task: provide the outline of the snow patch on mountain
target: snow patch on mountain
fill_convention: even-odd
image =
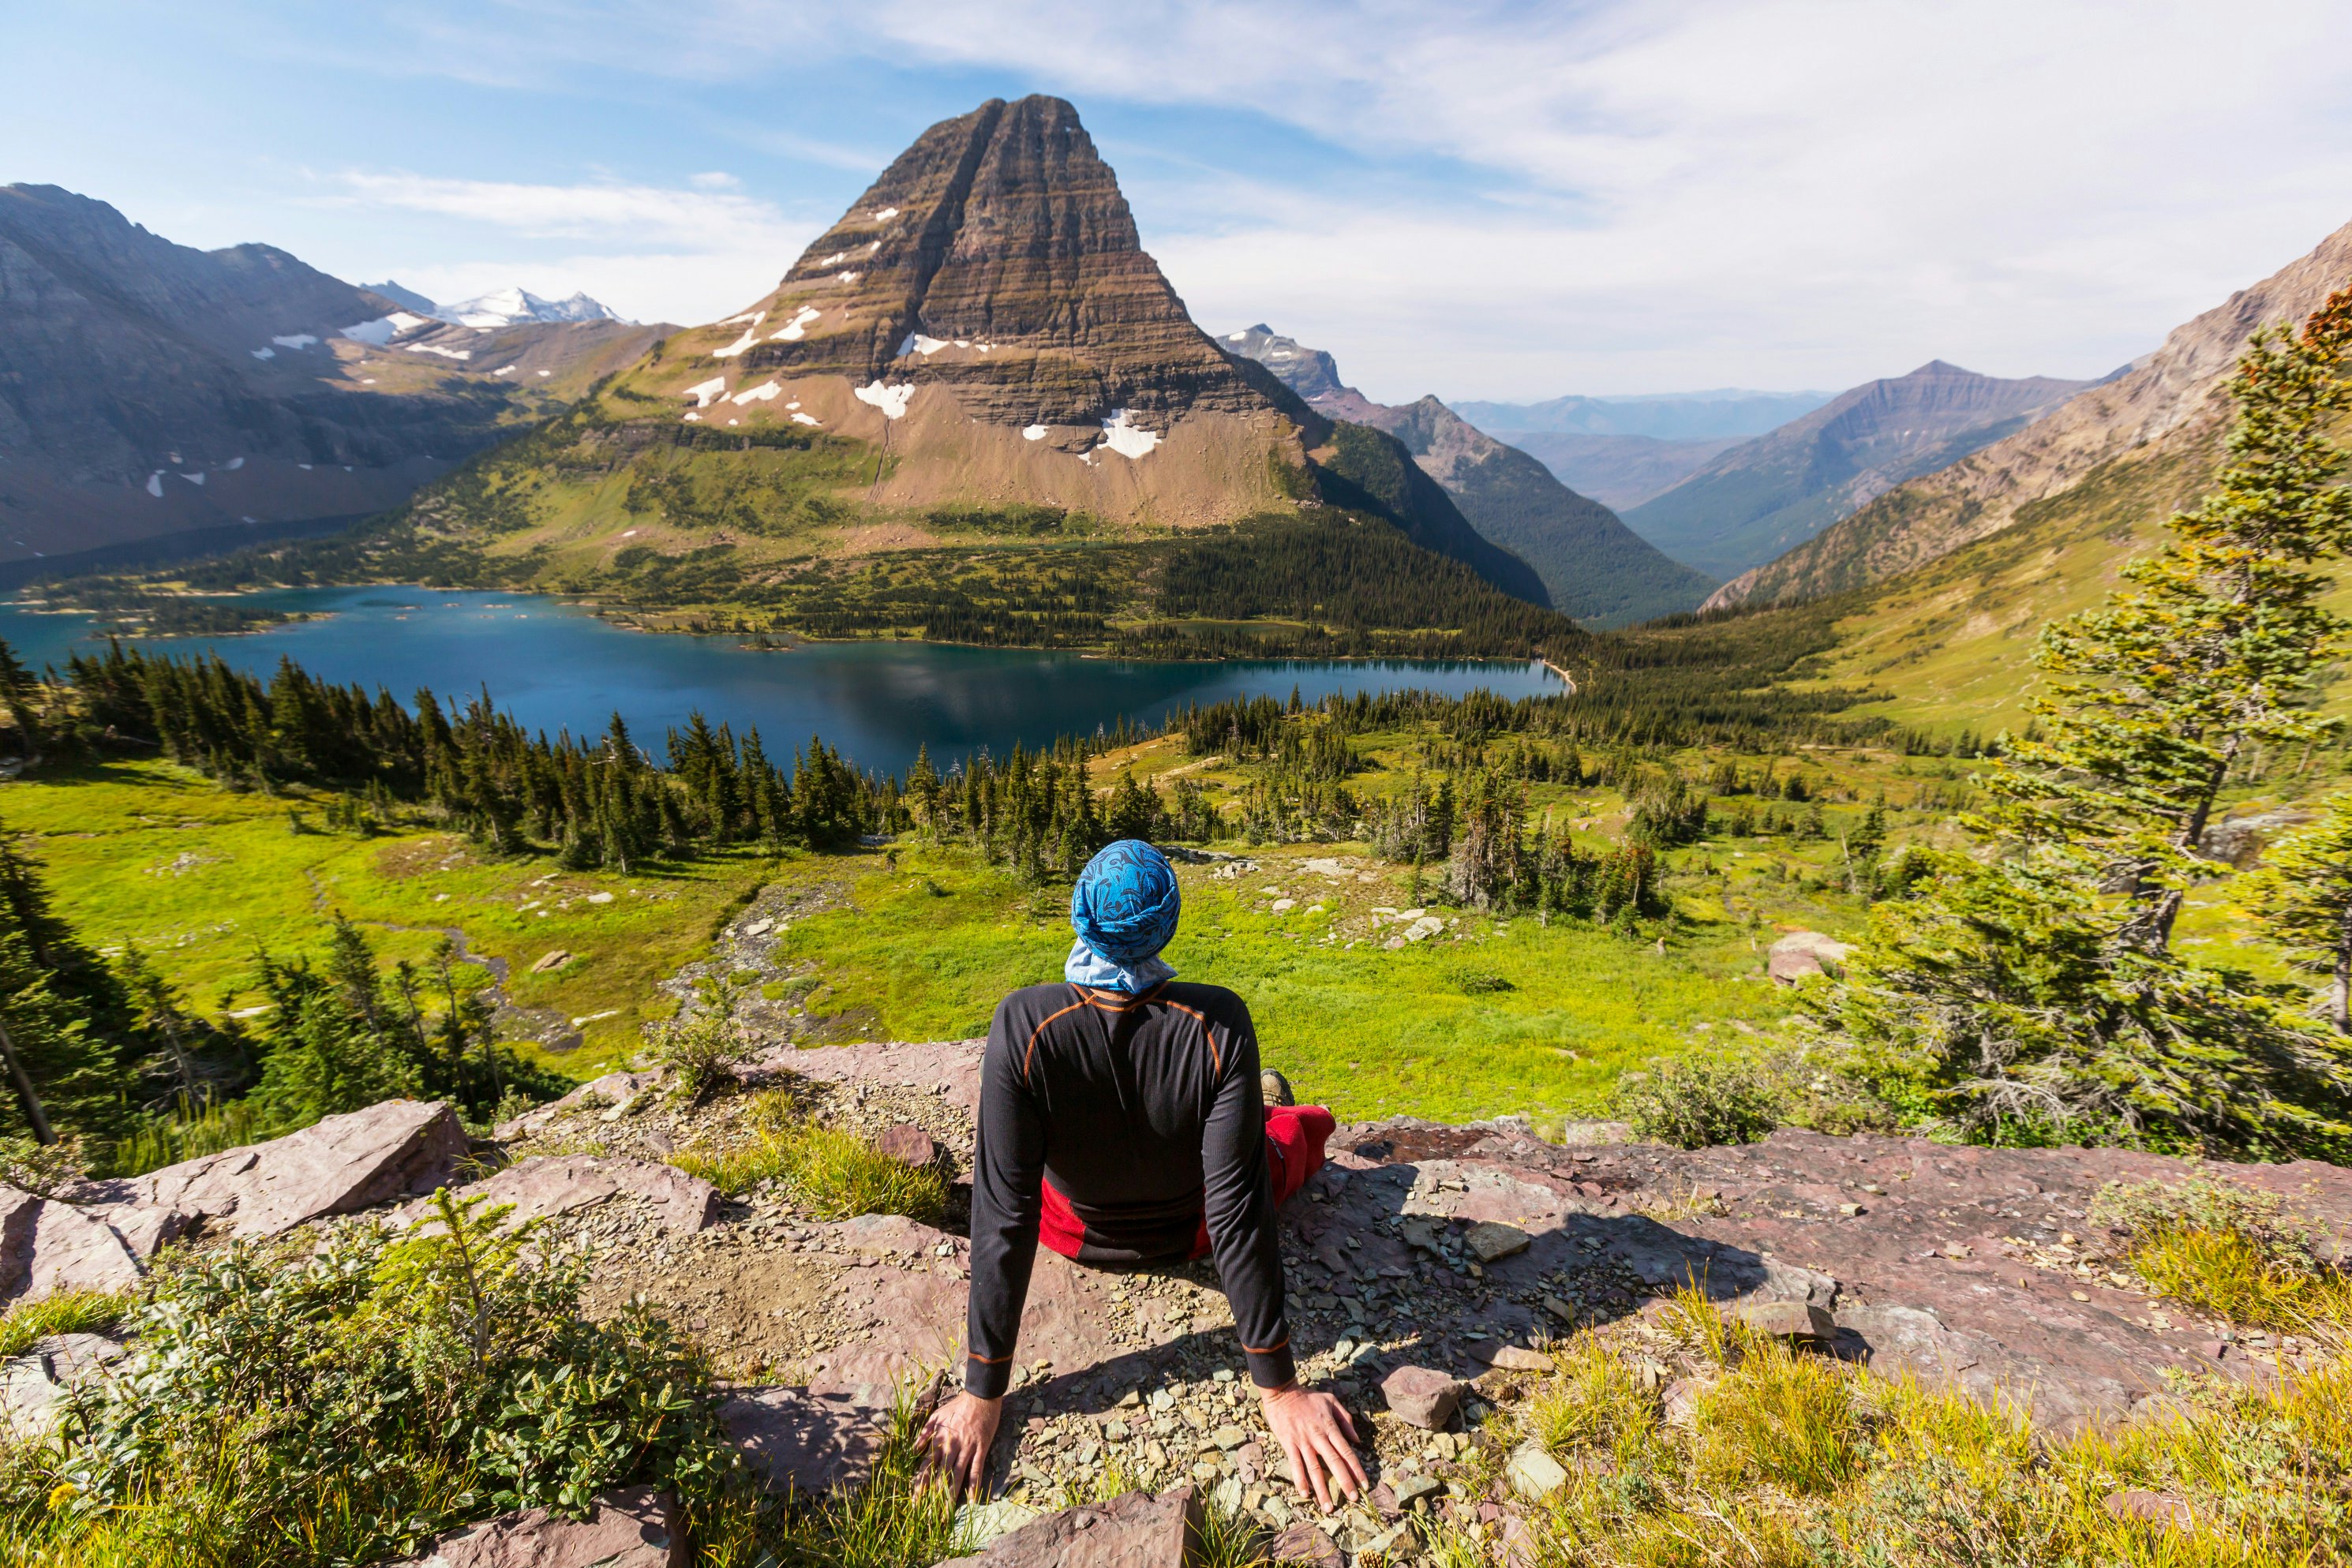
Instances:
[[[373,347],[384,347],[397,335],[429,324],[430,319],[405,311],[395,311],[390,315],[341,328],[339,336]]]
[[[889,419],[895,420],[904,417],[915,390],[913,383],[888,384],[878,379],[873,382],[855,389],[854,395],[859,400],[877,408]]]
[[[436,319],[483,330],[533,322],[574,322],[621,319],[609,308],[581,292],[561,301],[550,301],[518,287],[488,293],[467,300],[440,306],[430,314]]]
[[[803,306],[798,309],[793,318],[781,329],[771,335],[772,340],[796,341],[803,338],[806,327],[819,319],[823,312],[815,308]]]
[[[1137,460],[1152,451],[1164,439],[1160,434],[1144,429],[1132,423],[1130,411],[1122,408],[1103,423],[1103,434],[1101,444],[1131,460]]]

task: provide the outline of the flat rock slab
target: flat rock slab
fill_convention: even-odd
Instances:
[[[719,1406],[719,1417],[751,1473],[769,1492],[820,1494],[863,1483],[869,1476],[900,1398],[912,1400],[919,1413],[935,1402],[939,1386],[935,1376],[917,1385],[868,1384],[853,1386],[777,1387],[744,1390],[730,1396]]]
[[[1193,1489],[1186,1485],[1157,1495],[1131,1491],[1107,1503],[1084,1505],[1045,1516],[995,1540],[980,1553],[950,1560],[938,1568],[1182,1568],[1199,1544],[1202,1505]]]
[[[933,1165],[939,1156],[939,1145],[928,1132],[916,1125],[901,1123],[884,1129],[874,1140],[877,1151],[913,1168],[921,1169]]]
[[[594,1500],[589,1519],[579,1522],[537,1509],[510,1513],[438,1539],[428,1552],[388,1568],[684,1568],[688,1555],[670,1496],[642,1486],[603,1495]]]
[[[1315,1259],[1352,1236],[1362,1249],[1345,1256],[1362,1268],[1413,1260],[1400,1233],[1409,1218],[1461,1248],[1479,1223],[1508,1224],[1529,1235],[1528,1249],[1486,1265],[1490,1301],[1476,1317],[1423,1325],[1424,1343],[1469,1327],[1508,1339],[1598,1263],[1614,1265],[1654,1298],[1691,1283],[1724,1305],[1818,1336],[1826,1312],[1836,1353],[2029,1408],[2038,1423],[2057,1430],[2118,1418],[2163,1388],[2167,1368],[2251,1372],[2251,1364],[2211,1358],[2194,1313],[2111,1279],[2116,1266],[2087,1260],[2116,1241],[2089,1226],[2088,1207],[2107,1183],[2212,1177],[2275,1193],[2322,1233],[2322,1251],[2343,1248],[2352,1234],[2352,1171],[2315,1162],[2259,1166],[2197,1162],[2117,1149],[2020,1150],[1944,1146],[1916,1139],[1783,1131],[1759,1144],[1688,1152],[1648,1145],[1564,1148],[1510,1127],[1456,1127],[1402,1120],[1339,1128],[1308,1197],[1284,1210],[1295,1249]],[[1642,1301],[1612,1286],[1578,1296],[1587,1320],[1632,1312]]]
[[[458,1190],[462,1197],[484,1199],[486,1207],[512,1204],[512,1223],[568,1214],[617,1198],[634,1199],[650,1207],[658,1230],[675,1236],[696,1234],[717,1222],[721,1206],[720,1195],[712,1185],[669,1166],[635,1158],[577,1155],[533,1157],[506,1167],[482,1181]],[[418,1203],[401,1210],[404,1218],[416,1218],[430,1211],[427,1204]]]
[[[824,1082],[872,1082],[928,1091],[945,1084],[939,1092],[943,1103],[959,1107],[967,1117],[976,1117],[984,1039],[956,1041],[872,1043],[770,1051],[756,1060],[740,1074],[751,1082],[787,1074]]]
[[[241,1238],[276,1237],[312,1219],[354,1212],[448,1184],[467,1150],[467,1139],[453,1108],[444,1102],[393,1101],[331,1117],[282,1138],[222,1152],[133,1178],[88,1184],[74,1196],[133,1227],[154,1218],[139,1210],[178,1215],[187,1221],[226,1222],[229,1231]]]
[[[843,1273],[835,1305],[845,1322],[867,1325],[807,1361],[810,1378],[832,1385],[887,1385],[941,1367],[959,1374],[967,1322],[969,1241],[902,1217],[876,1215],[807,1228],[814,1249],[856,1260],[860,1265]],[[1122,1276],[1088,1269],[1042,1248],[1037,1256],[1020,1329],[1020,1358],[1024,1364],[1049,1360],[1057,1373],[1080,1373],[1126,1352],[1117,1337],[1112,1293]]]

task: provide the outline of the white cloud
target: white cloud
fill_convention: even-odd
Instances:
[[[496,13],[502,57],[726,84],[804,75],[836,61],[1061,92],[1087,110],[1110,100],[1271,116],[1391,173],[1378,188],[1310,166],[1281,188],[1251,188],[1228,171],[1161,165],[1129,181],[1147,240],[1207,327],[1265,319],[1328,348],[1373,394],[1528,395],[1725,383],[1840,386],[1939,356],[1993,373],[2093,374],[2153,345],[2168,328],[2304,252],[2352,212],[2352,8],[2309,0],[1984,1],[1966,5],[1892,5],[1878,0],[1609,0],[1581,5],[1227,0],[1104,6],[1070,0],[710,1],[689,30],[654,0],[537,0]],[[587,187],[576,199],[607,216],[584,220],[553,187],[517,187],[528,223],[743,228],[761,205],[734,191]],[[409,198],[504,207],[503,186],[466,187]],[[855,133],[887,140],[869,113]]]
[[[625,317],[697,324],[728,314],[768,292],[824,225],[788,217],[772,204],[737,193],[732,176],[695,176],[685,190],[612,181],[562,186],[353,171],[340,175],[338,202],[431,214],[483,231],[469,246],[472,255],[509,257],[406,265],[400,269],[415,287],[439,299],[461,298],[515,284],[554,298],[583,289]],[[516,241],[557,242],[561,254],[541,255]]]

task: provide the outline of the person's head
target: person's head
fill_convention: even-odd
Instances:
[[[1156,956],[1174,935],[1181,912],[1181,894],[1174,870],[1162,852],[1139,840],[1121,840],[1108,845],[1093,856],[1078,877],[1071,897],[1071,925],[1079,940],[1093,952],[1114,964],[1131,967]]]

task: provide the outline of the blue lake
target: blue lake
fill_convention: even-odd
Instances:
[[[598,733],[616,710],[656,753],[665,731],[696,710],[740,730],[757,725],[772,755],[817,734],[862,766],[901,770],[924,744],[941,763],[985,747],[1002,755],[1017,740],[1034,746],[1126,718],[1155,725],[1190,704],[1297,692],[1310,703],[1328,694],[1423,689],[1458,695],[1483,688],[1509,698],[1562,692],[1562,682],[1538,664],[1396,661],[1162,663],[908,643],[807,643],[788,652],[749,649],[737,637],[643,633],[614,627],[581,607],[526,595],[373,587],[287,591],[252,596],[249,603],[327,616],[244,636],[153,640],[140,645],[184,658],[215,651],[228,664],[267,674],[284,654],[326,680],[386,687],[405,702],[420,686],[464,699],[486,688],[494,703],[532,728]],[[0,634],[33,669],[94,648],[88,620],[0,606]]]

